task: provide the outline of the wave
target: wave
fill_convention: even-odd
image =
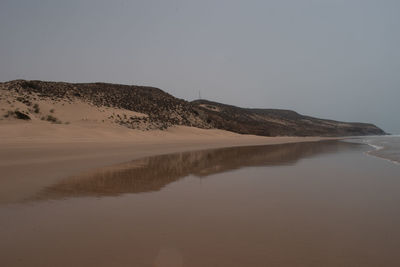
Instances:
[[[381,150],[385,148],[384,146],[380,146],[372,144],[366,142],[366,144],[374,148],[376,150],[370,150],[372,151],[376,151]]]
[[[400,136],[396,135],[397,136],[391,135],[392,136],[375,137],[363,140],[363,143],[373,148],[373,150],[368,150],[370,151],[364,152],[368,155],[372,156],[389,161],[396,164],[396,165],[400,165]]]

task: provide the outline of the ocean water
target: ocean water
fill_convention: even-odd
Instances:
[[[0,266],[246,266],[277,266],[300,267],[400,266],[400,166],[388,160],[383,160],[372,154],[376,147],[378,152],[394,150],[395,137],[368,137],[349,141],[331,141],[265,146],[241,147],[189,152],[151,157],[91,171],[56,181],[14,203],[0,203]]]
[[[365,137],[361,139],[363,143],[369,145],[372,149],[367,152],[370,155],[378,157],[392,162],[396,164],[400,164],[400,135],[390,135],[386,136],[377,136]]]

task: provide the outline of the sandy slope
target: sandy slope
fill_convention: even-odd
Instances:
[[[29,116],[32,122],[40,125],[45,128],[49,123],[48,119],[50,115],[55,120],[57,124],[74,124],[88,126],[93,125],[107,127],[115,125],[119,125],[119,122],[124,119],[133,118],[138,120],[136,127],[140,129],[146,129],[147,125],[138,119],[148,118],[148,115],[124,109],[103,106],[98,107],[89,102],[86,102],[76,98],[72,100],[65,99],[63,100],[57,99],[57,100],[46,97],[42,97],[35,94],[28,95],[7,90],[0,88],[0,124],[15,123],[15,122],[22,123],[16,120],[14,115],[7,115],[11,112],[19,111]]]
[[[320,140],[321,138],[312,137],[308,138],[284,137],[263,137],[248,135],[242,135],[220,130],[208,130],[182,126],[170,128],[164,131],[147,131],[133,130],[121,126],[84,122],[67,125],[36,121],[25,122],[17,121],[2,121],[0,125],[0,202],[12,202],[19,201],[52,184],[63,178],[95,168],[127,161],[146,156],[192,150],[233,146],[272,144],[289,142],[310,141]]]

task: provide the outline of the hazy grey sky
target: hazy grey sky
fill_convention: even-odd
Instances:
[[[230,1],[148,0],[138,1],[116,0],[111,1],[97,0],[0,0],[0,80],[5,81],[19,78],[76,82],[91,82],[98,81],[156,86],[180,98],[191,100],[197,98],[200,89],[203,98],[244,107],[277,108],[293,109],[303,114],[340,120],[372,122],[390,132],[400,132],[400,0],[318,0]]]

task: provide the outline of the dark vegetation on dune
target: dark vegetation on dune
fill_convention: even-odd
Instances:
[[[270,136],[288,135],[291,136],[334,136],[375,135],[384,134],[384,131],[372,124],[360,123],[349,123],[330,120],[320,119],[302,115],[290,110],[270,109],[258,109],[242,108],[204,100],[196,100],[191,103],[207,115],[208,119],[214,127],[244,134],[252,134]]]
[[[72,102],[77,99],[91,103],[97,106],[105,106],[125,109],[149,115],[144,119],[160,130],[175,125],[182,125],[203,128],[216,128],[244,134],[253,134],[267,136],[335,136],[376,135],[385,134],[384,131],[372,124],[360,123],[351,123],[320,119],[302,115],[290,110],[268,109],[254,109],[242,108],[204,100],[198,100],[190,102],[177,98],[157,88],[151,87],[102,83],[71,83],[18,80],[2,83],[8,90],[14,90],[18,93],[30,94],[35,93],[41,97],[56,100],[66,100]]]

